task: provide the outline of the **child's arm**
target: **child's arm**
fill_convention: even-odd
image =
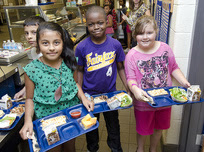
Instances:
[[[120,77],[125,87],[128,94],[130,94],[130,91],[128,87],[125,74],[123,62],[117,62],[117,69]]]
[[[78,84],[82,87],[83,79],[83,73],[84,67],[82,66],[77,65],[79,66],[76,68],[78,68],[77,73],[77,80]]]
[[[177,69],[172,72],[172,76],[184,87],[186,88],[190,87],[190,84],[183,74],[180,69]]]
[[[129,80],[131,81],[128,81],[128,85],[131,91],[136,99],[136,100],[146,102],[144,99],[144,97],[149,98],[149,97],[146,92],[138,87],[137,86],[137,82],[133,80]]]
[[[78,66],[78,71],[76,71],[74,72],[74,76],[78,89],[78,97],[82,102],[83,104],[89,112],[94,110],[94,103],[90,101],[86,98],[82,89],[83,72],[83,66]]]
[[[26,96],[26,91],[25,86],[24,88],[14,95],[14,99],[17,99],[22,98]]]
[[[111,15],[109,15],[108,18],[108,23],[106,27],[112,27],[113,25],[113,19]]]
[[[26,73],[23,75],[25,76],[26,92],[26,96],[25,109],[24,124],[22,128],[19,133],[20,133],[21,137],[25,140],[28,139],[27,134],[27,132],[29,132],[29,136],[31,136],[33,132],[33,125],[32,120],[34,113],[34,107],[33,98],[35,85],[34,84],[30,79]]]

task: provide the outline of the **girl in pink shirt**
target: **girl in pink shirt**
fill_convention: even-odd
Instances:
[[[144,147],[146,136],[150,134],[150,152],[156,152],[156,148],[162,134],[162,130],[170,128],[171,107],[153,108],[144,101],[144,97],[149,97],[143,89],[151,88],[166,87],[172,85],[171,75],[184,87],[188,87],[191,85],[184,76],[177,64],[172,49],[166,44],[155,40],[157,33],[157,28],[156,23],[153,17],[145,15],[137,20],[135,28],[133,35],[133,38],[136,38],[138,45],[130,50],[126,56],[125,63],[125,71],[127,79],[128,85],[130,89],[134,96],[134,110],[136,122],[137,138],[137,146],[138,144],[137,152],[144,152]]]
[[[111,37],[114,35],[113,22],[113,15],[112,17],[111,12],[110,5],[104,5],[104,9],[107,16],[107,25],[106,28],[107,26],[106,31],[105,33],[107,33],[105,34]]]

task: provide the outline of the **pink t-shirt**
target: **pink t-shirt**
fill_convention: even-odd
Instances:
[[[126,56],[125,61],[125,71],[127,79],[127,82],[131,80],[135,80],[137,83],[139,88],[145,89],[172,86],[172,84],[171,75],[173,71],[179,68],[176,62],[173,52],[169,46],[166,43],[160,42],[160,46],[158,50],[152,54],[148,54],[142,53],[132,48],[128,53]],[[155,108],[151,107],[148,103],[137,101],[134,99],[134,104],[135,108],[141,111],[154,111],[159,108]],[[164,108],[160,108],[158,109],[162,109]]]
[[[113,27],[107,27],[106,30],[106,32],[104,33],[109,34],[113,34],[114,32],[114,31]],[[107,23],[109,23],[108,17],[110,16],[113,20],[113,16],[109,14],[107,17]]]

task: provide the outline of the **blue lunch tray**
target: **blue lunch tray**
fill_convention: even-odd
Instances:
[[[49,2],[45,3],[38,3],[38,5],[47,5],[54,4],[54,2]]]
[[[95,114],[103,112],[112,111],[114,110],[125,109],[132,107],[132,105],[125,107],[119,107],[115,109],[111,110],[108,105],[107,102],[103,102],[99,103],[96,103],[94,106],[94,111],[91,113]],[[121,93],[122,92],[127,93],[127,92],[123,90],[118,90],[120,91],[116,91],[108,93],[100,94],[96,95],[92,95],[93,99],[94,98],[98,96],[105,95],[109,97],[107,98],[110,98],[116,95],[117,94]]]
[[[187,91],[187,89],[183,87],[177,86],[173,86],[171,87],[155,88],[144,89],[147,93],[147,94],[152,97],[155,103],[155,104],[152,105],[152,104],[148,102],[149,105],[156,108],[161,107],[163,107],[175,105],[181,105],[186,104],[199,103],[204,102],[204,99],[201,98],[200,101],[189,101],[189,100],[186,102],[177,102],[172,100],[169,89],[171,89],[177,87],[183,89]],[[163,89],[169,93],[166,95],[155,96],[151,96],[152,95],[148,94],[148,91],[153,90],[155,89]]]
[[[8,128],[0,128],[0,131],[8,131],[14,128],[22,117],[24,116],[24,112],[21,116],[17,116],[15,120],[12,125]],[[13,106],[11,108],[4,110],[3,109],[4,113],[6,113],[1,117],[0,118],[0,119],[4,117],[5,114],[7,114],[11,113],[10,112],[10,110],[11,110],[15,107],[16,107],[20,104],[25,104],[25,102],[13,102]]]
[[[80,123],[82,118],[88,114],[88,113],[92,116],[90,117],[94,117],[92,113],[87,111],[87,110],[82,104],[78,104],[80,105],[77,105],[50,115],[40,119],[33,121],[33,128],[36,134],[38,143],[41,150],[39,151],[41,152],[46,151],[55,147],[63,143],[79,136],[86,133],[98,128],[99,125],[98,120],[96,124],[90,128],[85,130],[81,125]],[[65,115],[66,117],[66,121],[67,123],[57,127],[58,133],[59,133],[60,141],[57,142],[51,145],[48,145],[47,139],[46,139],[44,131],[42,129],[41,124],[41,120],[45,120],[50,118],[59,116],[61,115]],[[81,109],[81,117],[76,119],[72,118],[69,112],[74,109]],[[30,150],[32,152],[33,152],[32,141],[31,139],[28,139]]]

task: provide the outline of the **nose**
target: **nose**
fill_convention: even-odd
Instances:
[[[148,37],[146,33],[145,35],[144,33],[143,38],[147,38]]]
[[[98,29],[99,28],[99,24],[94,24],[94,29]]]
[[[28,33],[28,39],[31,39],[32,38],[32,34],[30,33]]]
[[[53,44],[50,44],[49,46],[49,50],[52,51],[54,51],[55,48]]]

